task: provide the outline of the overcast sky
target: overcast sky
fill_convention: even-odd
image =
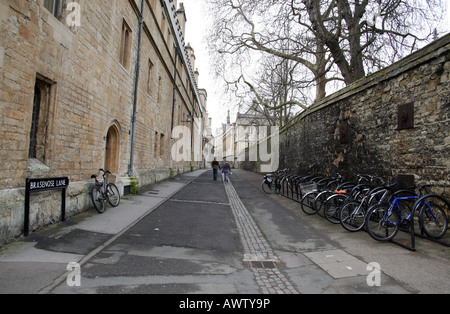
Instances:
[[[215,80],[210,70],[215,66],[211,63],[206,46],[206,30],[211,26],[213,22],[205,10],[206,0],[177,0],[184,3],[187,19],[185,39],[186,43],[190,43],[195,52],[196,58],[196,62],[195,67],[198,68],[200,74],[199,81],[199,88],[203,88],[207,90],[208,96],[208,111],[213,120],[213,135],[215,132],[216,128],[220,127],[221,123],[226,123],[227,111],[233,107],[232,104],[224,103],[223,98],[221,95],[220,83]],[[442,24],[442,28],[450,32],[450,1],[447,1],[447,17]],[[233,111],[231,119],[233,123],[237,112]]]
[[[226,104],[221,103],[221,99],[218,82],[215,81],[211,72],[212,67],[214,66],[210,61],[206,47],[206,31],[212,22],[205,10],[205,0],[178,0],[184,3],[187,18],[185,39],[186,43],[190,43],[195,52],[196,60],[195,67],[198,68],[200,74],[199,79],[199,88],[203,88],[206,89],[208,96],[208,112],[213,119],[213,134],[215,133],[215,129],[220,127],[221,123],[225,123],[228,109]]]

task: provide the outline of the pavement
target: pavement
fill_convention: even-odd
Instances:
[[[261,189],[262,176],[241,170],[234,170],[230,182],[213,181],[211,170],[198,170],[155,185],[135,196],[125,196],[117,208],[108,208],[102,216],[92,210],[30,235],[0,249],[0,294],[219,294],[333,294],[364,293],[373,294],[448,293],[450,286],[450,248],[424,239],[416,239],[417,252],[412,252],[394,244],[377,242],[364,232],[348,233],[339,225],[332,225],[318,216],[305,216],[298,203],[278,195],[265,195]],[[403,241],[409,239],[404,235],[398,235]]]

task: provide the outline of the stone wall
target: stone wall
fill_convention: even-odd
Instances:
[[[373,74],[331,95],[302,112],[280,131],[280,169],[288,168],[291,173],[331,176],[339,172],[349,180],[356,180],[356,174],[373,174],[398,181],[404,188],[411,181],[417,185],[426,184],[435,185],[428,192],[442,194],[450,200],[450,35],[447,35],[419,51],[383,70]],[[406,116],[399,111],[404,105],[412,107],[414,128],[399,129],[399,124]],[[261,162],[241,162],[241,168],[260,173]]]
[[[413,176],[416,184],[435,184],[431,192],[442,193],[450,200],[450,34],[434,43],[381,71],[367,77],[324,99],[299,115],[281,131],[280,142],[281,168],[289,168],[293,173],[306,174],[332,175],[338,172],[353,180],[358,173],[370,173],[386,178],[396,178],[400,175]],[[399,121],[408,117],[400,112],[399,106],[412,106],[414,123],[413,128],[398,130]]]

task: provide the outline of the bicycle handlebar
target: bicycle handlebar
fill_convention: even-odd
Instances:
[[[99,171],[103,172],[105,174],[112,174],[109,170],[99,169]]]
[[[104,169],[99,169],[100,172],[103,172],[103,175],[101,176],[105,177],[106,174],[111,174],[112,176],[112,173],[108,170],[105,171]],[[97,175],[95,174],[91,176],[91,179],[97,179]]]

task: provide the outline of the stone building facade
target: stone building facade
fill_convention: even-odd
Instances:
[[[206,111],[206,93],[198,90],[198,74],[195,70],[193,49],[184,44],[186,13],[182,4],[172,0],[0,0],[0,185],[0,244],[22,233],[23,225],[24,187],[26,178],[33,178],[66,176],[70,179],[67,201],[67,209],[69,216],[91,207],[89,192],[91,184],[90,176],[101,168],[110,169],[120,190],[127,192],[132,188],[145,186],[175,174],[201,166],[202,162],[192,163],[188,161],[176,163],[171,159],[172,126],[191,124],[194,132],[202,133],[207,116]],[[35,229],[59,220],[59,197],[49,191],[32,197],[31,229]]]

